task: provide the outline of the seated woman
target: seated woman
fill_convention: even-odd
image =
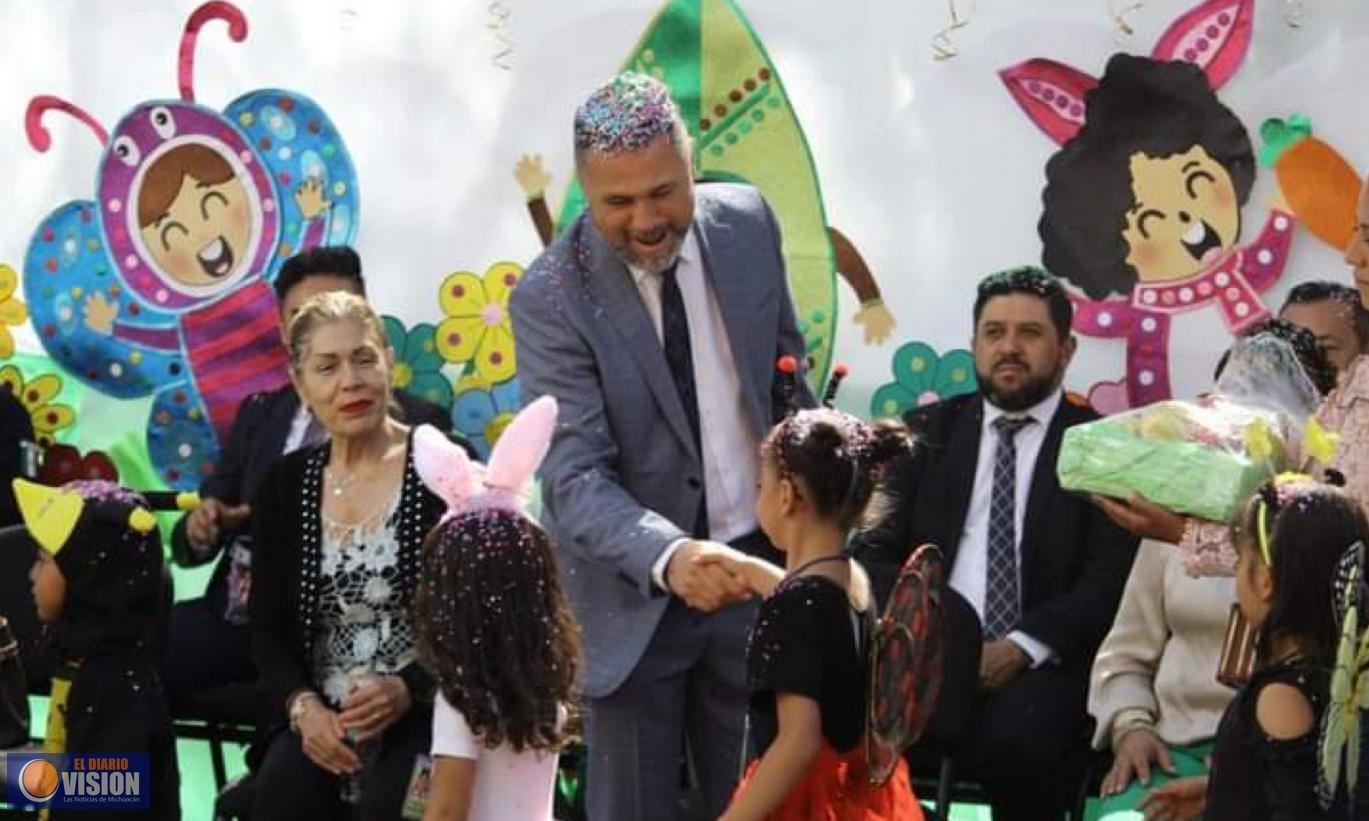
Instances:
[[[1113,627],[1098,651],[1091,674],[1087,709],[1096,721],[1094,747],[1113,750],[1113,764],[1102,784],[1101,819],[1115,812],[1132,812],[1147,790],[1176,777],[1204,774],[1216,727],[1234,692],[1217,682],[1215,675],[1235,586],[1231,578],[1194,578],[1188,575],[1172,546],[1145,539],[1140,545]]]
[[[1235,693],[1215,680],[1229,613],[1236,594],[1233,578],[1193,578],[1185,564],[1183,555],[1145,529],[1133,531],[1148,538],[1140,545],[1112,630],[1101,645],[1092,670],[1088,707],[1096,721],[1095,748],[1113,750],[1113,764],[1102,784],[1101,818],[1133,811],[1148,790],[1174,778],[1207,774],[1206,762],[1221,714]],[[1332,384],[1333,374],[1310,333],[1278,321],[1258,327],[1224,357],[1216,373],[1221,387],[1244,381],[1237,393],[1263,400],[1255,403],[1287,407],[1301,404],[1304,411]],[[1294,370],[1287,385],[1280,381],[1268,360],[1273,349],[1259,344],[1263,338],[1289,343],[1280,354]],[[1136,524],[1128,518],[1143,502],[1128,507],[1102,498],[1099,503],[1125,528]],[[1226,525],[1193,521],[1188,531],[1226,533]],[[1173,539],[1178,540],[1185,529],[1184,518],[1162,510],[1174,531]],[[1288,348],[1296,355],[1300,371],[1292,363]],[[1228,356],[1237,360],[1228,371]]]
[[[273,464],[252,505],[256,563],[250,604],[253,651],[271,709],[279,720],[257,773],[253,819],[340,818],[346,804],[356,804],[362,818],[398,818],[415,760],[430,744],[432,682],[415,661],[415,633],[409,605],[417,582],[423,536],[437,523],[446,506],[421,483],[413,465],[410,429],[391,418],[393,356],[378,318],[359,296],[332,291],[309,300],[290,323],[287,333],[292,378],[298,393],[330,435],[331,441],[292,453]]]

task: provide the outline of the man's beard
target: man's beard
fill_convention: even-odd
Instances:
[[[1057,366],[1054,370],[1038,375],[1031,376],[1018,387],[1012,390],[1002,390],[996,387],[989,375],[976,369],[976,378],[981,392],[990,403],[1001,410],[1009,412],[1017,412],[1025,410],[1042,402],[1056,390],[1060,384],[1061,368]]]
[[[630,268],[642,271],[650,275],[655,276],[662,274],[677,263],[684,241],[685,233],[669,228],[668,232],[669,240],[662,250],[649,256],[643,257],[634,254],[626,248],[616,249],[618,255],[622,262]]]

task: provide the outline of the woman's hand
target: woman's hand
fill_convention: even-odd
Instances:
[[[344,742],[345,732],[340,725],[337,713],[327,707],[315,697],[306,704],[297,724],[304,754],[316,765],[334,775],[352,774],[361,768],[361,761],[354,751]]]
[[[1126,501],[1094,495],[1093,500],[1115,524],[1137,536],[1178,545],[1182,539],[1186,522],[1186,517],[1168,510],[1138,495],[1134,495]]]
[[[1206,776],[1181,778],[1149,792],[1137,805],[1137,809],[1143,811],[1146,821],[1186,821],[1200,816],[1205,808],[1205,798],[1208,780]]]
[[[339,717],[339,722],[344,731],[352,733],[355,743],[361,743],[378,736],[399,719],[411,706],[411,696],[404,681],[397,676],[379,676],[365,679],[348,692],[342,703],[343,710]]]
[[[1172,776],[1176,773],[1169,750],[1152,730],[1142,727],[1127,732],[1116,746],[1112,767],[1102,782],[1100,793],[1105,797],[1122,793],[1127,789],[1133,778],[1139,779],[1144,786],[1150,786],[1152,765],[1157,765]]]

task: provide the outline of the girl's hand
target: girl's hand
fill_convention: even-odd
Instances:
[[[354,751],[344,742],[345,732],[339,723],[337,714],[317,699],[310,699],[298,721],[298,728],[304,754],[315,764],[333,775],[342,775],[357,772],[361,767],[361,761]]]
[[[339,722],[344,731],[352,731],[355,743],[365,742],[380,735],[406,712],[411,704],[411,697],[406,684],[397,676],[381,676],[368,678],[348,692],[342,703],[343,711],[339,717]]]
[[[1208,780],[1206,776],[1181,778],[1149,792],[1137,805],[1137,809],[1143,811],[1146,821],[1186,821],[1200,816],[1205,808],[1205,798]]]
[[[693,560],[700,565],[716,564],[736,579],[741,580],[750,591],[762,596],[768,596],[783,578],[784,574],[783,569],[757,558],[748,556],[729,547],[727,550],[698,556]]]
[[[1124,735],[1114,751],[1114,759],[1112,767],[1102,782],[1101,795],[1105,797],[1125,792],[1134,777],[1148,788],[1153,764],[1172,775],[1176,774],[1169,751],[1152,730],[1143,727],[1131,730]]]

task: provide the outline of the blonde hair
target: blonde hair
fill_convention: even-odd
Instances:
[[[297,373],[301,370],[308,342],[316,330],[324,325],[341,321],[355,321],[361,323],[366,334],[383,350],[389,347],[386,335],[381,321],[367,301],[354,293],[343,291],[327,291],[316,295],[304,303],[288,324],[286,334],[291,367]]]

